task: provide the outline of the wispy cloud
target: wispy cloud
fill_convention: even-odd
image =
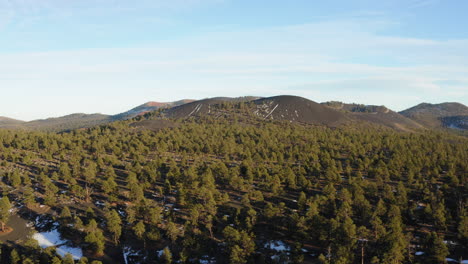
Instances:
[[[291,25],[263,27],[236,30],[218,26],[182,36],[122,48],[68,49],[59,51],[0,53],[0,89],[8,89],[10,97],[20,97],[25,90],[37,89],[29,94],[48,100],[44,94],[61,101],[72,95],[76,100],[67,104],[63,114],[82,110],[86,100],[90,112],[116,113],[148,100],[170,101],[183,97],[200,98],[216,95],[236,96],[249,95],[298,94],[317,101],[338,100],[349,102],[384,104],[397,110],[425,101],[459,101],[468,104],[468,39],[456,39],[436,40],[428,38],[406,37],[384,32],[398,24],[387,18],[370,16],[364,19],[338,19]],[[0,5],[0,12],[9,12],[11,16],[29,14],[59,16],[68,16],[69,12],[102,13],[94,10],[79,11],[81,3],[87,9],[86,0],[72,3],[75,7],[71,11],[65,1],[51,0],[40,1],[26,0],[12,0],[9,6]],[[152,8],[179,9],[210,3],[217,0],[172,1],[138,1],[138,5],[145,5]],[[128,1],[113,0],[96,1],[95,10],[110,4],[116,9],[105,12],[130,12],[133,7]],[[93,94],[97,98],[113,98],[114,104],[102,105],[99,100],[88,100],[89,94]],[[1,98],[0,113],[7,112],[13,105]],[[59,114],[55,107],[44,105],[49,112],[33,118]],[[107,29],[105,25],[101,28],[90,25],[97,36]],[[416,1],[411,4],[421,6],[424,2]],[[157,16],[164,23],[171,23]]]

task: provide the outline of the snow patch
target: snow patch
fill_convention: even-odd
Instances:
[[[266,248],[280,252],[285,251],[289,251],[290,249],[290,247],[282,241],[278,240],[274,241],[270,241],[266,243],[265,243],[264,247]]]
[[[56,247],[57,253],[63,257],[68,253],[72,254],[73,259],[78,260],[83,256],[82,249],[78,248],[70,247],[66,245],[67,241],[60,238],[60,233],[55,229],[48,232],[36,233],[33,236],[34,239],[38,241],[39,245],[43,248],[52,247]]]
[[[163,249],[162,249],[158,251],[157,252],[158,257],[161,258],[163,256],[164,252],[164,250],[165,248]],[[167,246],[166,249],[167,248],[168,248]]]
[[[268,118],[276,109],[279,105],[280,104],[277,104],[270,113],[266,116],[265,117],[264,119]]]
[[[128,246],[124,246],[122,251],[124,258],[125,264],[128,264],[129,262],[132,258],[138,258],[140,256],[141,252],[132,248]]]
[[[198,104],[193,110],[187,117],[189,117],[196,112],[197,112],[201,109],[202,105],[203,104]]]
[[[199,261],[200,264],[212,264],[216,263],[216,259],[213,257],[207,256],[209,255],[204,255],[204,257],[203,255]]]

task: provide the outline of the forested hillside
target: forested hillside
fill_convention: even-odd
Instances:
[[[245,103],[225,103],[215,111],[210,107],[210,115],[178,119],[165,119],[162,111],[150,113],[135,119],[62,134],[0,130],[0,169],[2,197],[0,204],[1,263],[118,263],[398,263],[457,263],[462,259],[468,259],[468,210],[467,205],[468,141],[466,137],[438,131],[402,132],[371,125],[352,123],[333,128],[322,126],[255,118],[245,112]],[[58,232],[65,243],[46,248],[38,243],[34,232]],[[70,252],[67,248],[77,248],[79,253]]]

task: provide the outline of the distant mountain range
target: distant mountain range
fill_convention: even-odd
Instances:
[[[313,101],[297,96],[284,95],[265,98],[257,97],[240,97],[236,98],[218,97],[200,100],[194,100],[186,99],[178,101],[161,103],[157,102],[149,102],[117,115],[87,114],[74,114],[61,117],[25,122],[4,117],[0,117],[0,128],[15,129],[32,129],[48,131],[64,131],[95,126],[117,121],[130,119],[160,109],[163,117],[169,119],[195,118],[205,116],[216,117],[233,114],[221,107],[224,103],[239,104],[254,118],[261,120],[276,120],[318,125],[332,126],[332,127],[359,122],[382,126],[402,131],[414,131],[424,129],[435,129],[468,130],[468,107],[459,103],[451,103],[431,104],[423,103],[398,113],[383,106],[352,104],[332,101],[319,104]],[[141,123],[142,126],[158,128],[162,126],[170,126],[167,119],[164,124],[151,122]],[[139,127],[137,123],[132,126]]]

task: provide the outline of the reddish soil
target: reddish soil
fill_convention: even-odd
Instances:
[[[8,226],[6,226],[2,232],[0,229],[0,236],[3,236],[8,234],[12,232],[13,230],[14,229]]]

